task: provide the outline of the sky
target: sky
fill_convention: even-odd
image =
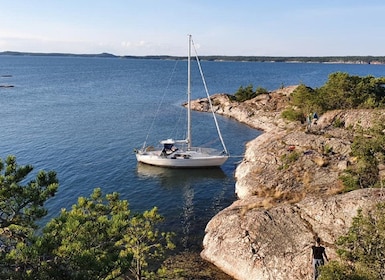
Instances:
[[[86,54],[95,54],[105,52],[117,55],[162,55],[185,56],[187,52],[187,34],[191,34],[200,55],[255,56],[338,56],[361,55],[385,56],[385,1],[379,0],[199,0],[0,0],[0,51],[47,52]]]

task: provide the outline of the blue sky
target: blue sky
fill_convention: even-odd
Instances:
[[[107,52],[119,55],[186,55],[187,41],[187,34],[192,34],[200,55],[291,56],[321,56],[370,55],[385,56],[385,1],[381,0],[358,1],[354,0],[232,0],[70,0],[0,0],[0,51],[60,52],[69,53],[96,53]]]

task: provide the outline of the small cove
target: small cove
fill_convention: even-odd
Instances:
[[[80,196],[89,196],[94,188],[101,187],[104,193],[119,192],[122,199],[128,199],[132,211],[143,211],[157,206],[166,219],[164,227],[177,233],[179,249],[199,251],[206,223],[217,213],[232,203],[236,198],[234,192],[234,171],[244,151],[245,143],[262,133],[230,119],[218,116],[224,139],[232,157],[222,168],[190,171],[166,170],[137,165],[133,151],[143,143],[168,80],[170,73],[175,66],[175,61],[98,58],[52,57],[24,57],[2,56],[0,67],[1,83],[13,84],[14,88],[0,88],[0,106],[2,114],[0,145],[0,157],[4,159],[9,154],[15,155],[20,165],[31,164],[35,167],[34,174],[41,169],[56,171],[60,182],[59,193],[46,204],[49,214],[45,220],[55,217],[62,208],[70,208]],[[381,76],[385,71],[385,65],[342,65],[265,63],[202,62],[210,93],[234,93],[239,87],[251,84],[272,90],[284,85],[303,83],[314,87],[321,86],[327,79],[328,74],[337,71],[344,71],[352,74]],[[173,125],[173,120],[184,114],[185,110],[182,106],[185,92],[185,65],[181,61],[177,66],[177,82],[172,84],[159,120],[160,124],[151,135],[159,137],[148,140],[155,142],[163,137]],[[208,132],[213,124],[211,117],[204,113],[194,112],[193,117],[197,121],[194,130],[198,142],[207,143],[212,141]],[[195,98],[204,97],[204,93],[197,84],[192,90],[199,93]]]

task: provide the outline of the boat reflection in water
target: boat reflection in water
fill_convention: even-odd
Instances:
[[[159,190],[151,190],[148,196],[156,200],[157,192],[167,193],[167,209],[159,209],[160,213],[165,217],[165,222],[166,230],[172,229],[177,235],[176,241],[179,249],[200,250],[204,233],[204,229],[210,218],[224,208],[231,204],[235,199],[233,178],[226,175],[222,169],[217,167],[200,169],[175,169],[165,168],[138,163],[137,168],[138,177],[143,181],[143,185],[148,180],[159,182]],[[157,202],[154,201],[154,207]]]
[[[199,180],[200,178],[223,179],[227,177],[227,176],[222,169],[218,167],[198,168],[185,169],[177,168],[168,168],[156,166],[141,163],[137,163],[137,172],[139,176],[148,177],[153,177],[159,179],[159,178],[168,180],[172,182],[178,180],[182,178],[190,179],[195,178]]]

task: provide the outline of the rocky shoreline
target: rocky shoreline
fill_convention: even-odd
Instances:
[[[334,243],[339,236],[346,233],[359,208],[366,209],[376,203],[385,200],[385,194],[379,189],[364,189],[341,194],[342,186],[338,176],[355,160],[350,157],[351,145],[358,120],[361,127],[369,127],[379,115],[385,115],[384,110],[352,110],[327,112],[319,118],[318,122],[309,128],[304,124],[289,122],[281,118],[281,112],[287,106],[290,95],[297,86],[289,86],[241,103],[233,101],[225,94],[217,94],[211,97],[216,113],[233,118],[254,128],[264,130],[263,134],[247,144],[244,158],[235,171],[236,183],[235,190],[239,199],[230,206],[216,215],[207,225],[201,256],[236,279],[311,279],[310,249],[313,244],[315,235],[321,237],[332,260],[336,256]],[[193,109],[200,111],[208,111],[207,98],[193,101]],[[379,166],[380,173],[385,175],[385,167]],[[335,126],[336,119],[343,125]]]

